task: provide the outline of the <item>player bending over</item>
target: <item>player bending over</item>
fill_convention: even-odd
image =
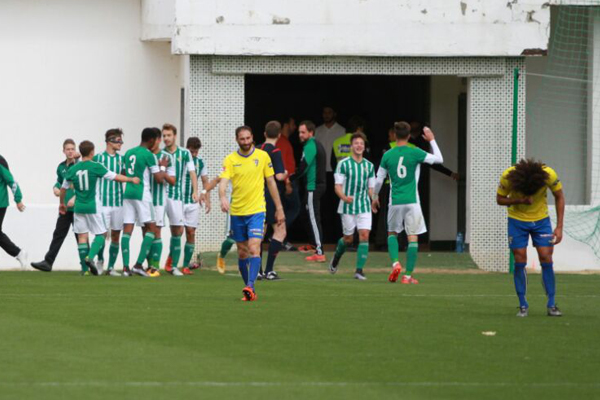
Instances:
[[[80,260],[85,264],[93,275],[98,275],[98,270],[93,260],[104,245],[107,227],[102,209],[101,201],[97,197],[97,188],[102,178],[108,181],[126,182],[139,187],[140,179],[117,174],[109,170],[101,164],[93,161],[94,153],[94,144],[89,141],[82,141],[79,146],[79,151],[83,160],[69,169],[61,188],[59,212],[64,215],[67,211],[67,207],[65,203],[66,192],[72,185],[75,191],[74,220],[74,231],[78,236],[78,248]],[[89,247],[88,236],[90,232],[95,235],[91,248]],[[87,270],[82,272],[87,275]]]
[[[263,230],[266,210],[264,192],[265,179],[270,194],[275,204],[275,216],[278,225],[285,224],[285,217],[274,177],[274,173],[268,153],[254,147],[251,127],[243,126],[236,129],[236,140],[239,146],[239,150],[228,155],[224,160],[219,187],[219,194],[222,212],[230,212],[233,237],[236,242],[238,254],[238,266],[245,284],[243,291],[243,301],[256,301],[256,295],[254,285],[261,266],[260,248],[263,237]],[[232,184],[232,194],[231,205],[226,196],[226,189],[230,180]]]
[[[391,282],[396,282],[402,268],[398,260],[398,245],[397,234],[405,229],[408,237],[407,262],[407,270],[400,283],[407,284],[419,284],[412,276],[418,256],[418,235],[425,233],[427,230],[421,208],[418,192],[418,185],[421,163],[435,164],[443,162],[443,158],[432,131],[426,126],[423,130],[423,138],[430,143],[433,153],[432,155],[418,148],[409,145],[410,131],[410,125],[405,122],[396,122],[394,126],[396,138],[396,146],[384,154],[377,174],[375,189],[375,197],[379,192],[387,175],[390,179],[390,196],[387,221],[388,225],[388,251],[392,264],[392,271],[388,279]],[[373,211],[377,212],[379,201],[376,197],[373,203]]]
[[[542,271],[542,282],[547,295],[547,316],[561,316],[562,314],[555,302],[555,278],[553,268],[553,246],[561,242],[563,234],[563,221],[565,205],[565,201],[561,183],[553,169],[538,161],[530,159],[520,161],[515,165],[505,170],[501,177],[497,193],[497,205],[508,206],[508,236],[509,246],[515,258],[514,282],[519,302],[518,317],[527,317],[529,304],[526,299],[527,283],[526,265],[527,261],[527,248],[530,236],[537,251]],[[553,232],[548,212],[547,199],[547,188],[551,191],[555,199],[557,215],[557,225]]]
[[[358,132],[351,135],[351,156],[344,159],[338,163],[334,174],[335,182],[335,192],[340,199],[338,211],[341,216],[343,231],[343,237],[339,239],[334,256],[329,266],[330,273],[335,274],[337,270],[338,264],[347,247],[353,244],[355,230],[358,230],[359,238],[359,245],[357,251],[356,271],[354,277],[359,280],[366,280],[363,269],[368,256],[369,244],[369,235],[372,223],[372,213],[371,202],[375,180],[374,167],[371,162],[362,157],[365,150],[366,136],[362,133]]]

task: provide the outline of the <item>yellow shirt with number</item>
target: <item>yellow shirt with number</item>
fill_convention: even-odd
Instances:
[[[237,151],[228,155],[223,162],[223,170],[220,177],[230,180],[232,184],[232,198],[230,206],[230,215],[239,216],[245,216],[260,213],[266,211],[266,206],[264,193],[265,187],[265,178],[275,175],[272,165],[270,157],[267,152],[254,148],[250,154],[246,155],[242,155]]]
[[[508,217],[527,222],[537,221],[548,217],[547,193],[547,189],[556,192],[562,189],[562,185],[555,171],[551,167],[543,166],[544,171],[548,174],[547,184],[532,196],[533,201],[531,205],[521,204],[508,206]],[[513,166],[504,171],[501,177],[499,186],[497,192],[499,195],[516,199],[520,199],[528,197],[518,192],[513,191],[507,177],[510,172],[516,168]]]

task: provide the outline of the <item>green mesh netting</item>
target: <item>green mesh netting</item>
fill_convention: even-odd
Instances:
[[[556,170],[563,183],[567,206],[565,217],[565,234],[590,246],[600,259],[600,143],[594,137],[600,137],[600,110],[598,106],[600,102],[600,6],[560,6],[552,8],[550,40],[548,56],[538,59],[529,59],[526,72],[528,85],[527,102],[527,156],[540,159]]]

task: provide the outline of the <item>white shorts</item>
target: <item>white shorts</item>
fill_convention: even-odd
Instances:
[[[91,233],[95,235],[104,235],[107,231],[107,227],[104,216],[101,212],[94,214],[86,214],[74,213],[74,223],[73,227],[74,233],[79,234]]]
[[[371,230],[372,224],[372,212],[356,214],[341,214],[342,225],[343,229],[343,235],[348,236],[353,235],[355,230]]]
[[[420,204],[405,204],[403,205],[390,205],[388,211],[388,232],[394,232],[399,233],[406,229],[406,235],[419,235],[427,232],[427,230],[421,208]]]
[[[103,213],[107,228],[113,231],[119,231],[123,230],[123,207],[103,207]]]
[[[154,206],[153,204],[152,208],[153,210],[153,214],[154,218],[153,219],[157,227],[164,227],[165,225],[165,206]],[[145,224],[138,221],[136,221],[137,226],[143,227]]]
[[[200,207],[199,203],[193,203],[189,204],[184,204],[184,226],[189,227],[197,228],[199,223]]]
[[[134,224],[136,221],[141,224],[145,224],[154,221],[154,209],[152,203],[139,200],[125,199],[123,203],[123,218],[124,224]]]
[[[169,221],[170,226],[184,226],[183,211],[183,203],[181,200],[177,200],[167,199],[166,204],[166,211]]]

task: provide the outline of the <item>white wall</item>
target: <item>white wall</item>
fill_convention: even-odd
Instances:
[[[141,130],[146,126],[158,126],[167,121],[179,124],[179,97],[181,81],[180,57],[171,55],[169,43],[144,43],[140,41],[141,23],[141,6],[139,0],[114,0],[96,1],[69,0],[35,1],[3,0],[0,4],[0,50],[3,55],[0,65],[0,113],[3,126],[0,135],[0,152],[10,163],[11,170],[21,186],[28,209],[21,215],[12,207],[8,213],[4,228],[19,245],[27,249],[34,260],[42,260],[50,240],[56,215],[57,201],[52,192],[57,164],[62,161],[61,143],[67,136],[79,142],[85,139],[93,140],[99,150],[103,150],[103,134],[110,127],[122,127],[125,133],[125,150],[138,144]],[[66,242],[55,266],[77,268],[77,252],[73,242]],[[3,268],[16,266],[16,262],[0,250],[0,264]]]
[[[503,1],[499,0],[406,0],[384,1],[349,0],[299,0],[176,0],[176,26],[173,42],[173,53],[211,55],[345,55],[368,56],[519,56],[526,49],[546,49],[548,40],[549,8],[546,0]]]
[[[458,171],[458,99],[461,89],[460,78],[452,76],[432,76],[431,81],[431,125],[436,135],[436,139],[444,158],[444,166],[454,171]],[[449,177],[431,169],[430,178],[430,239],[434,241],[442,241],[455,240],[457,232],[457,214],[458,184]]]

